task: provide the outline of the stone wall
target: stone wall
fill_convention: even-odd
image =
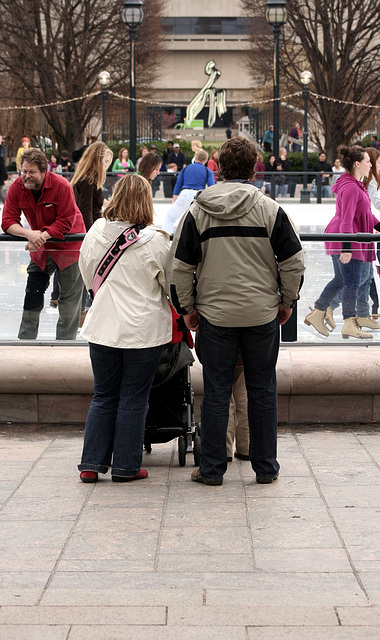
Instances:
[[[345,347],[325,347],[287,346],[280,349],[278,364],[279,423],[283,425],[368,423],[377,422],[380,417],[380,346],[366,347],[357,344]],[[0,423],[61,424],[84,424],[93,391],[93,380],[87,346],[20,346],[0,346]],[[200,421],[200,407],[203,391],[201,365],[196,361],[192,368],[192,384],[195,395],[195,420]]]

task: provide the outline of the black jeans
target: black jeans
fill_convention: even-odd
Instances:
[[[276,475],[280,467],[277,461],[277,391],[275,370],[279,346],[279,317],[264,325],[245,327],[220,327],[213,325],[200,316],[199,345],[203,365],[204,393],[202,408],[200,474],[205,477],[220,479],[227,469],[226,435],[231,393],[234,380],[237,355],[240,347],[243,361],[248,400],[248,417],[250,433],[250,445],[249,454],[253,470],[260,476],[270,478]]]

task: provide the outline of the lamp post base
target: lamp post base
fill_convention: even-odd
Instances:
[[[310,190],[306,189],[302,189],[300,195],[300,203],[302,203],[309,204],[311,195],[310,194]]]

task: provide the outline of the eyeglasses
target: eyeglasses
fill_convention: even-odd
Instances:
[[[37,171],[31,170],[33,171],[28,171],[22,170],[22,175],[24,176],[28,175],[33,176],[38,175],[39,172]]]

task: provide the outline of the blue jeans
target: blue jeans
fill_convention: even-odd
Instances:
[[[362,264],[368,264],[358,260],[352,259],[347,264],[343,264],[339,259],[339,255],[332,255],[333,266],[334,270],[334,277],[325,287],[315,304],[315,308],[325,311],[331,302],[338,293],[342,291],[342,311],[343,319],[357,316],[357,297],[362,275]]]
[[[141,349],[121,349],[90,343],[90,354],[94,378],[94,392],[86,423],[81,464],[77,467],[81,471],[91,471],[106,473],[112,461],[112,475],[130,477],[136,475],[141,470],[144,433],[149,396],[154,377],[162,352],[163,346]]]
[[[240,347],[243,361],[248,400],[248,416],[250,435],[250,443],[249,454],[253,470],[260,476],[271,478],[276,475],[280,467],[277,461],[277,392],[275,368],[279,349],[279,321],[277,316],[272,322],[260,326],[242,327],[220,327],[213,325],[201,316],[200,320],[199,341],[200,356],[203,364],[204,396],[201,411],[201,451],[200,472],[202,476],[215,479],[221,479],[227,468],[226,436],[232,387],[234,382],[237,356]]]
[[[278,184],[276,185],[275,194],[276,198],[277,198],[279,194],[280,196],[285,198],[287,196],[288,190],[288,184],[286,183],[282,183],[284,184]]]
[[[370,311],[369,301],[371,284],[373,280],[373,272],[372,263],[363,262],[362,265],[361,279],[357,295],[357,316],[363,318],[369,317]],[[334,297],[329,306],[334,310],[338,307],[342,299],[342,290]]]

